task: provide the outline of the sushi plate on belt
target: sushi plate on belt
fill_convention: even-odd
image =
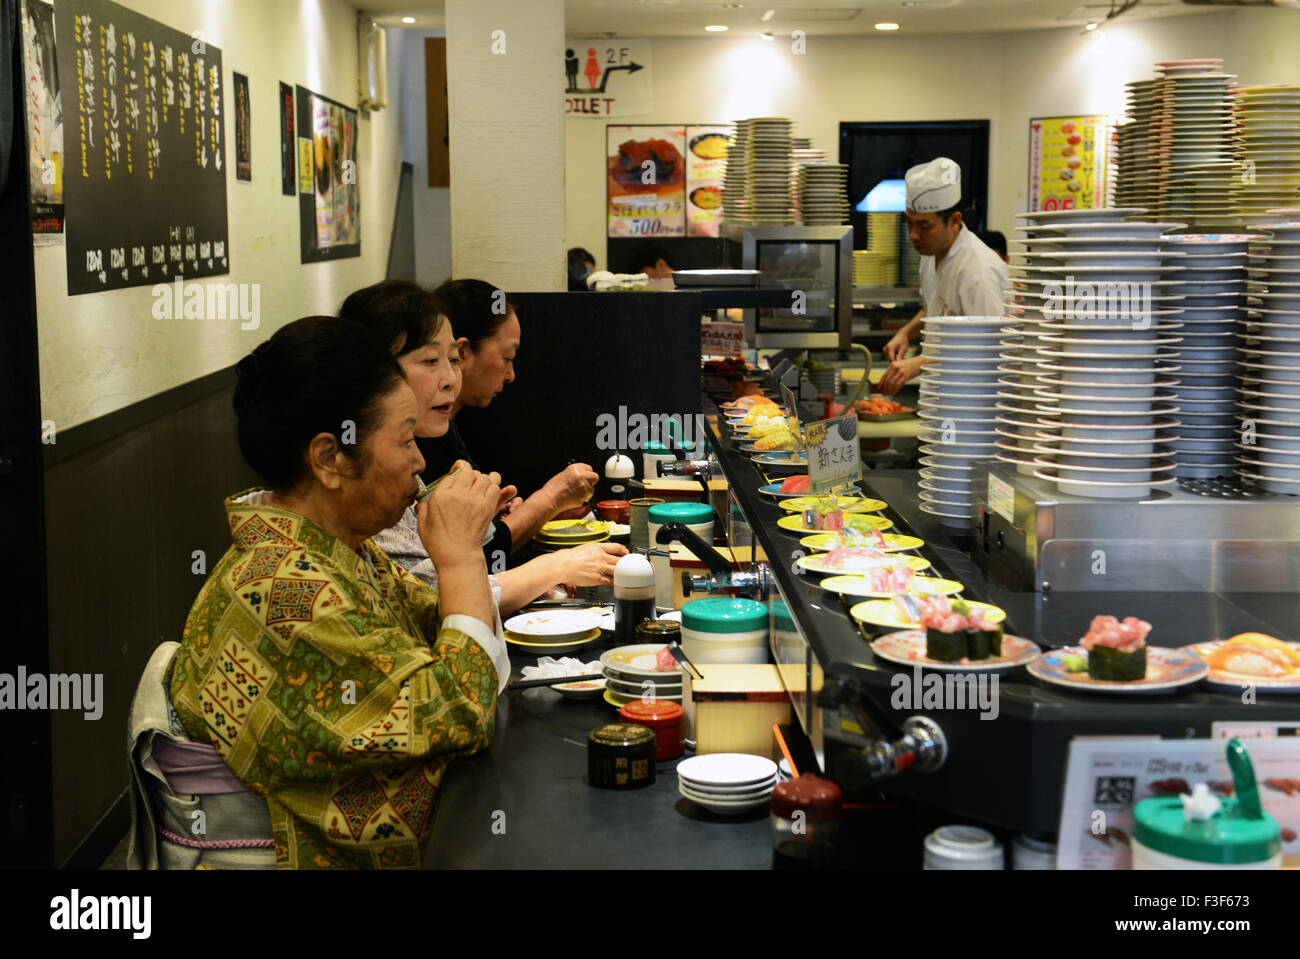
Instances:
[[[1039,647],[1029,640],[1004,634],[1002,641],[1003,656],[968,663],[933,661],[926,656],[926,634],[924,630],[905,630],[884,635],[871,642],[871,649],[876,656],[889,662],[905,666],[920,666],[928,670],[947,672],[975,672],[1006,673],[1017,667],[1027,665],[1040,657]]]
[[[1087,672],[1069,673],[1064,660],[1067,655],[1077,655],[1087,662],[1088,652],[1081,647],[1064,647],[1051,650],[1027,667],[1030,674],[1043,682],[1079,691],[1117,694],[1146,695],[1169,693],[1179,688],[1196,684],[1206,678],[1210,669],[1202,658],[1189,650],[1147,646],[1147,674],[1144,679],[1128,681],[1105,681],[1092,679]]]
[[[787,493],[780,491],[783,484],[778,482],[764,485],[759,487],[759,492],[777,499],[784,500],[794,498],[809,498],[810,494],[805,492],[791,493]],[[856,484],[849,488],[855,493],[860,493],[860,489]],[[878,509],[884,509],[885,505],[882,501]]]
[[[892,600],[871,600],[854,605],[849,612],[854,619],[872,626],[901,629],[914,629],[919,623],[907,620]],[[989,623],[996,624],[1003,622],[1006,617],[1005,612],[996,606],[968,600],[967,604],[971,609],[980,611]]]
[[[1300,693],[1300,670],[1290,676],[1270,677],[1211,668],[1206,680],[1208,686],[1230,691],[1237,691],[1247,686],[1259,692],[1276,693]],[[1225,644],[1228,640],[1217,640],[1208,642],[1189,645],[1183,649],[1193,652],[1202,658],[1207,659]],[[1300,644],[1288,643],[1292,647],[1300,651]]]

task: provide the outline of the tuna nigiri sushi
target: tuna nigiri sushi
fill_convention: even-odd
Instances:
[[[1080,645],[1089,652],[1088,669],[1091,678],[1104,681],[1132,681],[1146,678],[1147,665],[1146,637],[1152,628],[1151,624],[1135,617],[1127,617],[1121,622],[1112,616],[1100,615],[1092,620],[1088,633],[1080,640]]]

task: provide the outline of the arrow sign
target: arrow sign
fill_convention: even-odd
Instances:
[[[608,79],[611,73],[618,70],[626,70],[630,73],[634,73],[642,69],[642,65],[632,62],[628,64],[611,67],[607,67],[602,75],[601,82],[594,92],[605,92]]]

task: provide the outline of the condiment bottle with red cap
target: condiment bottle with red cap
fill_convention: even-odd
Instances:
[[[804,775],[777,784],[772,793],[771,808],[774,850],[774,868],[800,870],[835,869],[839,863],[837,846],[842,807],[842,791],[834,782],[815,776]]]

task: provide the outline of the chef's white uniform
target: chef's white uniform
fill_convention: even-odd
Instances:
[[[922,256],[920,262],[920,290],[927,316],[1002,316],[1004,295],[1009,286],[1009,271],[1006,263],[963,224],[942,262],[936,267],[935,256]]]

